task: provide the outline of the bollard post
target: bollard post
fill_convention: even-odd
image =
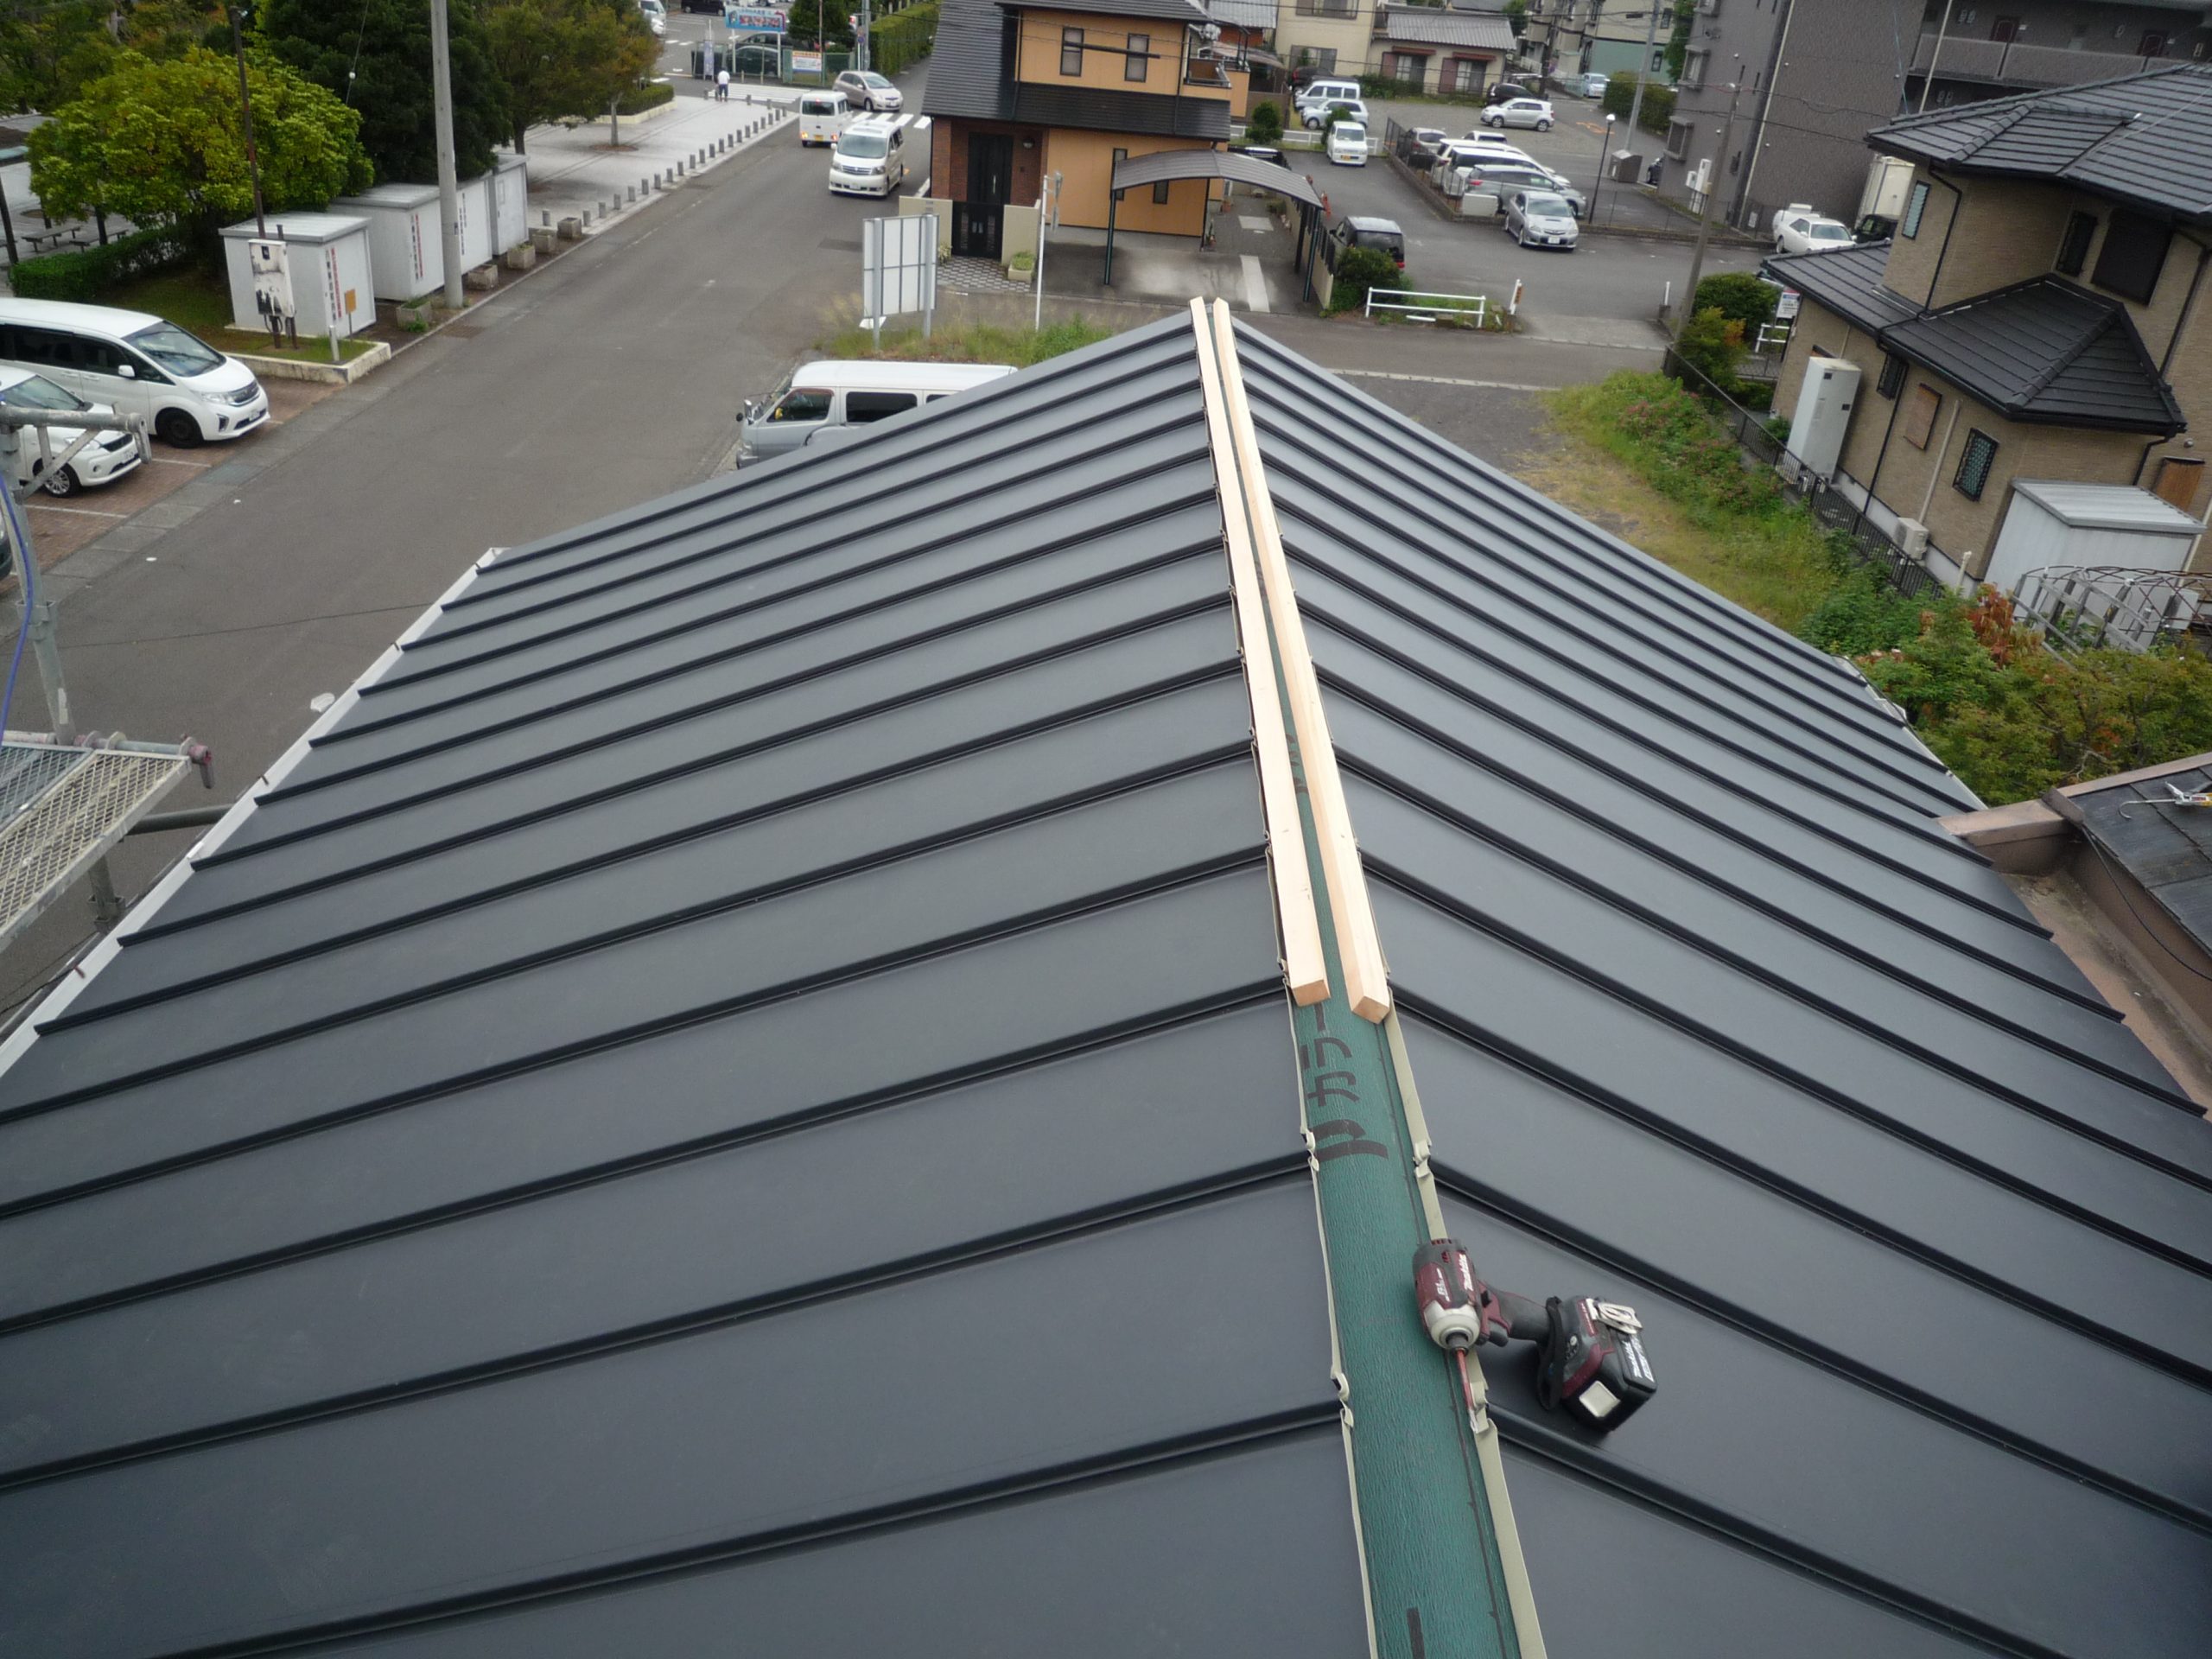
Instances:
[[[552,223],[552,217],[550,210],[542,210],[541,214],[542,226],[550,227]]]

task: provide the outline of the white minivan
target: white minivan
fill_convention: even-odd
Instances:
[[[766,460],[801,448],[836,428],[870,424],[1015,372],[1013,365],[899,362],[882,360],[824,360],[804,364],[765,402],[748,404],[741,417],[745,429],[739,454],[741,463]]]
[[[854,121],[838,135],[834,143],[828,181],[830,193],[890,198],[904,184],[907,173],[904,137],[905,118],[867,116]]]
[[[851,117],[843,94],[835,91],[803,92],[798,104],[798,137],[802,147],[834,146]]]
[[[270,410],[266,393],[246,365],[214,350],[178,326],[148,314],[71,302],[0,298],[0,365],[29,370],[59,384],[81,398],[147,419],[156,436],[179,447],[233,439],[266,423]]]

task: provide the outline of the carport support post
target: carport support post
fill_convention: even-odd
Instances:
[[[1102,286],[1109,289],[1112,285],[1113,261],[1116,217],[1121,192],[1109,189],[1109,210],[1108,232]]]

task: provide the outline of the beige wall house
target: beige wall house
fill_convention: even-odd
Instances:
[[[2199,301],[2212,251],[2212,67],[2183,64],[2097,86],[2019,97],[1903,119],[1871,134],[1872,147],[1913,162],[1916,174],[1895,239],[1834,252],[1770,258],[1763,270],[1802,296],[1774,402],[1778,414],[1794,416],[1809,364],[1826,357],[1856,364],[1860,377],[1832,475],[1847,495],[1864,499],[1875,524],[1910,547],[1926,536],[1930,567],[1951,580],[1979,580],[1988,569],[2019,480],[2139,486],[2201,520],[2212,499],[2192,423],[2212,414],[2212,321]],[[1815,441],[1793,430],[1792,449]]]
[[[924,105],[932,121],[931,198],[950,204],[953,252],[995,259],[1003,254],[1006,209],[1036,204],[1051,174],[1062,175],[1056,213],[1060,225],[1103,229],[1109,224],[1111,172],[1116,162],[1171,149],[1210,149],[1229,137],[1230,116],[1244,97],[1244,73],[1218,48],[1207,13],[1192,0],[1096,0],[1080,7],[1031,6],[1016,0],[945,0]],[[1179,178],[1124,194],[1116,215],[1122,229],[1198,236],[1204,231],[1208,181]]]

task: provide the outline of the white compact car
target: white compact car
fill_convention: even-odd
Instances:
[[[849,105],[867,112],[898,112],[903,109],[903,93],[884,76],[871,71],[848,71],[839,73],[834,87],[843,95]]]
[[[1789,254],[1838,250],[1851,245],[1853,239],[1850,229],[1841,222],[1815,213],[1808,204],[1795,203],[1777,213],[1773,221],[1774,247],[1778,253]]]
[[[1326,141],[1326,157],[1332,164],[1363,166],[1368,159],[1368,138],[1366,128],[1354,121],[1341,120],[1329,130]]]
[[[43,447],[36,429],[25,429],[20,435],[16,482],[20,487],[35,481],[48,494],[67,498],[81,488],[110,484],[137,468],[144,458],[137,441],[128,432],[94,431],[85,447],[65,462],[60,459],[86,429],[56,425],[46,429]],[[0,404],[64,413],[113,414],[107,406],[86,403],[44,376],[20,369],[0,368]]]
[[[1303,124],[1308,130],[1319,130],[1327,124],[1329,111],[1332,109],[1338,111],[1340,120],[1347,120],[1366,126],[1370,115],[1363,99],[1357,96],[1346,97],[1332,96],[1325,99],[1308,102],[1299,106],[1299,112]]]
[[[639,9],[652,33],[657,36],[664,35],[666,25],[666,13],[663,0],[639,0]]]
[[[1486,109],[1482,117],[1483,124],[1496,129],[1510,127],[1532,129],[1538,131],[1548,131],[1554,124],[1553,107],[1549,100],[1532,98],[1514,98]]]
[[[906,177],[902,118],[864,118],[851,123],[835,138],[828,181],[830,193],[888,198],[900,188]]]

